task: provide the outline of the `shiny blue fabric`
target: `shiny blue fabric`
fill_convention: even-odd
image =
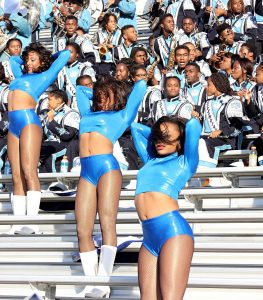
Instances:
[[[133,89],[130,94],[125,108],[119,111],[99,111],[95,112],[91,111],[90,101],[92,98],[92,90],[83,86],[77,86],[77,102],[79,110],[81,115],[80,128],[79,133],[81,134],[91,132],[97,132],[101,134],[108,139],[114,144],[117,140],[130,125],[135,118],[136,117],[139,106],[143,99],[147,88],[146,83],[143,79],[134,84]]]
[[[189,235],[193,239],[194,239],[192,230],[188,223],[181,215],[177,210],[175,210],[153,218],[142,221],[143,238],[143,246],[153,255],[157,257],[160,254],[162,247],[165,243],[169,239],[179,235]]]
[[[19,139],[19,138],[24,127],[30,124],[34,124],[42,128],[41,123],[37,115],[33,109],[25,109],[23,110],[16,110],[8,112],[9,124],[9,132],[11,133]]]
[[[111,154],[98,154],[100,155],[96,155],[80,158],[81,168],[81,170],[80,177],[86,180],[91,183],[96,187],[101,177],[102,176],[106,173],[110,172],[112,170],[120,170],[119,164],[115,157]]]
[[[186,123],[185,134],[184,154],[180,156],[176,153],[162,157],[156,157],[153,150],[154,145],[151,142],[151,128],[148,127],[141,124],[133,123],[131,127],[133,140],[138,153],[145,164],[139,171],[137,177],[136,195],[146,192],[159,192],[167,195],[171,197],[176,201],[180,192],[190,178],[196,171],[199,159],[198,154],[198,146],[201,130],[202,129],[199,121],[193,118]]]
[[[63,50],[53,57],[57,59],[52,63],[49,69],[41,73],[23,74],[21,67],[25,62],[18,56],[11,56],[10,61],[11,67],[14,74],[15,78],[10,85],[10,90],[19,90],[23,91],[32,96],[37,103],[41,94],[46,91],[46,90],[56,79],[61,69],[65,66],[68,61],[70,57],[70,50]]]

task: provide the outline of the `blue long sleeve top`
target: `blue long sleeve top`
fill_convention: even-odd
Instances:
[[[61,69],[65,66],[68,61],[70,57],[70,50],[64,50],[54,55],[55,60],[52,64],[49,69],[45,71],[40,73],[36,73],[24,74],[22,70],[22,66],[24,63],[20,56],[11,56],[10,60],[11,68],[15,77],[15,79],[11,82],[10,86],[10,90],[20,90],[25,92],[31,96],[37,103],[41,94],[54,82],[58,75]]]
[[[128,127],[129,127],[136,117],[139,106],[146,92],[146,83],[143,79],[134,84],[133,89],[130,94],[126,105],[124,109],[117,111],[101,111],[93,112],[91,109],[90,101],[92,98],[92,90],[88,88],[81,86],[77,86],[77,101],[79,110],[81,115],[80,128],[79,134],[90,132],[97,132],[101,134],[111,141],[113,145]]]
[[[153,150],[154,145],[151,142],[151,128],[141,124],[133,123],[131,127],[132,134],[136,149],[140,157],[145,165],[138,171],[137,180],[136,195],[146,192],[159,192],[167,195],[171,197],[176,201],[180,192],[190,178],[195,172],[199,161],[198,152],[198,145],[202,128],[199,122],[194,117],[186,123],[185,134],[184,154],[178,156],[178,153],[174,153],[163,157],[156,157]]]

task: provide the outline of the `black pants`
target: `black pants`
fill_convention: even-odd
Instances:
[[[139,167],[138,162],[138,156],[132,139],[130,134],[124,134],[123,136],[118,139],[119,143],[123,150],[123,153],[125,157],[129,164],[128,170],[138,170]]]

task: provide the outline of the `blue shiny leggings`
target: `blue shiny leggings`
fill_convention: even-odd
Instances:
[[[119,164],[115,157],[111,154],[98,154],[100,155],[96,155],[80,158],[81,167],[81,171],[80,176],[94,185],[97,186],[98,183],[102,175],[112,170],[120,170]]]
[[[34,124],[42,128],[41,123],[37,115],[33,109],[25,109],[23,110],[16,110],[8,112],[9,126],[9,132],[10,132],[19,139],[22,131],[24,127],[30,124]]]
[[[168,239],[180,235],[189,235],[193,239],[194,239],[192,230],[188,223],[181,215],[177,210],[172,211],[156,217],[142,221],[143,238],[143,246],[153,255],[157,257],[160,254],[162,247]]]

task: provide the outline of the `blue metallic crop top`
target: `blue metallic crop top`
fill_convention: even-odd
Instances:
[[[114,144],[124,131],[129,127],[136,117],[139,106],[145,95],[147,86],[145,80],[141,80],[136,82],[128,98],[127,103],[125,108],[119,111],[100,111],[94,112],[91,110],[90,101],[93,95],[92,90],[86,87],[82,86],[77,86],[77,102],[81,117],[79,133],[80,134],[91,132],[97,132],[101,134],[110,140]]]
[[[190,178],[195,172],[197,167],[199,158],[198,155],[198,147],[201,131],[201,125],[196,119],[192,118],[186,123],[185,134],[184,154],[179,156],[177,153],[162,157],[156,157],[153,153],[153,146],[150,139],[151,133],[151,128],[141,124],[133,123],[131,129],[133,138],[137,151],[145,165],[139,170],[137,177],[136,195],[146,192],[158,192],[163,193],[177,200],[180,192]]]
[[[64,50],[52,56],[56,59],[52,64],[49,69],[41,73],[23,74],[21,66],[25,63],[19,56],[11,56],[10,60],[10,64],[15,77],[15,78],[11,83],[9,89],[12,90],[19,90],[23,91],[32,96],[37,103],[41,94],[46,91],[47,88],[54,82],[58,75],[61,69],[65,66],[68,61],[70,57],[70,50]]]

